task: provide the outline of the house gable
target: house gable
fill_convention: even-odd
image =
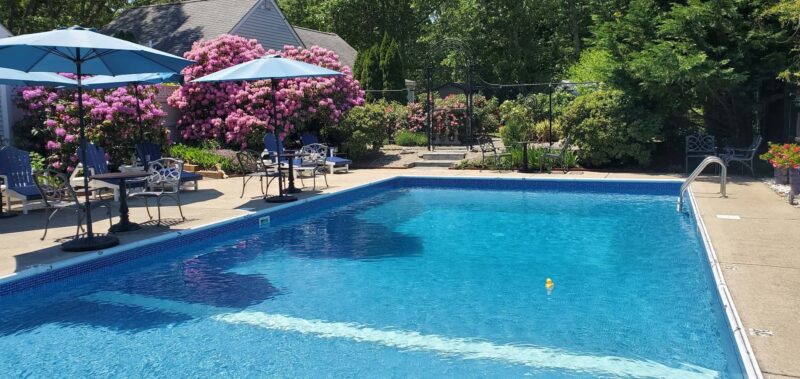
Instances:
[[[303,46],[302,42],[273,0],[258,0],[249,12],[244,16],[240,22],[231,29],[230,33],[246,38],[255,39],[266,49],[282,50],[285,45]]]

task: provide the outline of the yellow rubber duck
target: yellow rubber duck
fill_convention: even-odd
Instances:
[[[547,293],[549,296],[552,292],[554,288],[554,283],[551,278],[547,278],[545,283],[545,287],[547,291]]]

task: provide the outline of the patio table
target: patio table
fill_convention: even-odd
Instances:
[[[129,209],[127,203],[127,195],[126,180],[131,179],[136,179],[146,177],[150,175],[148,172],[140,171],[134,171],[130,172],[120,172],[99,174],[91,176],[91,179],[103,181],[118,181],[120,194],[120,205],[119,209],[120,217],[120,221],[116,224],[112,225],[108,232],[112,233],[140,230],[140,225],[129,221]]]
[[[300,157],[306,156],[309,154],[290,152],[285,152],[278,155],[278,162],[280,162],[280,158],[287,158],[288,162],[288,170],[289,175],[288,182],[288,188],[283,191],[282,180],[282,176],[279,180],[279,195],[265,198],[265,202],[276,203],[280,203],[296,201],[296,197],[291,195],[287,195],[284,193],[298,193],[303,191],[295,187],[294,182],[294,159]],[[278,170],[281,170],[279,163]]]
[[[523,173],[529,173],[533,171],[529,168],[528,155],[528,147],[531,143],[535,143],[537,141],[518,141],[513,143],[515,144],[522,145],[523,149],[523,160],[522,165],[518,171],[518,172]]]

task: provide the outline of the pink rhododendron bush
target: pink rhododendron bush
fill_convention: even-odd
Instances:
[[[338,56],[332,51],[315,46],[309,49],[290,46],[285,46],[283,51],[265,50],[258,42],[233,35],[223,35],[210,40],[200,40],[183,56],[198,63],[183,70],[186,83],[169,97],[168,103],[181,111],[178,127],[182,137],[187,140],[213,139],[235,147],[246,147],[261,140],[265,131],[271,131],[277,125],[277,132],[283,136],[299,126],[313,122],[323,125],[336,125],[352,107],[364,104],[364,93],[352,75],[350,68],[339,63]],[[194,83],[190,81],[234,65],[261,57],[268,54],[278,54],[284,57],[317,65],[345,73],[343,77],[302,78],[279,81],[275,95],[276,105],[273,119],[271,82],[269,80],[248,82]]]
[[[29,141],[21,146],[43,152],[47,162],[53,168],[69,172],[73,171],[79,159],[76,154],[79,143],[79,123],[76,90],[60,90],[41,87],[27,87],[20,89],[16,98],[17,106],[25,112],[24,119],[18,124],[15,134]],[[137,115],[137,102],[132,88],[123,88],[84,91],[83,98],[86,132],[88,140],[103,147],[109,156],[109,160],[114,164],[128,163],[133,153],[140,131]],[[164,121],[165,113],[155,100],[158,86],[138,86],[145,140],[160,141],[164,138]]]

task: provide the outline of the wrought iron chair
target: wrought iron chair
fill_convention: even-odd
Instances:
[[[328,147],[328,153],[325,159],[325,162],[331,175],[338,170],[344,170],[345,172],[349,172],[349,167],[352,163],[352,160],[340,156],[336,156],[335,147]],[[320,143],[316,135],[309,133],[303,133],[301,136],[301,141],[304,146]]]
[[[565,158],[567,153],[571,147],[569,137],[564,137],[560,142],[561,146],[557,148],[551,147],[547,147],[546,150],[540,160],[540,172],[543,171],[545,161],[549,161],[553,167],[557,164],[565,174],[570,170]]]
[[[720,154],[719,156],[725,163],[728,167],[730,163],[737,162],[741,165],[741,170],[743,171],[745,166],[749,168],[753,177],[755,177],[753,165],[756,152],[764,140],[760,135],[756,135],[750,145],[745,148],[737,148],[727,147],[723,149],[724,153]]]
[[[305,155],[298,160],[294,162],[294,168],[301,180],[301,184],[304,186],[303,177],[310,175],[313,179],[313,184],[312,189],[316,189],[316,179],[317,175],[322,174],[324,178],[326,187],[328,187],[327,176],[328,169],[326,161],[328,146],[316,143],[304,146],[301,148],[300,153]]]
[[[36,186],[32,171],[29,153],[11,146],[7,146],[0,149],[0,176],[4,176],[4,182],[7,194],[11,198],[15,198],[22,201],[23,214],[28,214],[28,202],[42,199],[41,195]],[[8,205],[10,211],[11,202],[9,200]]]
[[[180,192],[181,178],[183,166],[183,161],[171,158],[164,158],[149,162],[148,167],[149,176],[142,181],[145,187],[143,191],[130,194],[129,197],[140,197],[144,198],[146,210],[151,221],[152,217],[149,208],[148,198],[155,198],[157,203],[158,215],[157,225],[161,226],[161,203],[163,197],[167,197],[175,201],[178,207],[182,220],[185,221],[181,206]]]
[[[687,175],[689,170],[689,160],[692,158],[704,159],[708,156],[713,156],[717,155],[715,137],[710,135],[704,135],[697,133],[686,137],[685,142],[685,168]]]
[[[75,211],[77,218],[76,238],[83,230],[82,225],[86,212],[86,203],[80,201],[68,178],[63,174],[51,169],[46,169],[33,174],[35,186],[41,195],[45,206],[45,226],[43,236],[39,239],[44,240],[47,234],[50,222],[54,215],[60,211],[66,209]],[[104,199],[100,198],[90,203],[90,208],[101,207],[106,207],[109,221],[111,226],[111,204]]]
[[[241,198],[243,197],[246,185],[251,179],[255,178],[259,179],[262,195],[266,196],[271,182],[276,178],[281,177],[276,168],[276,164],[265,164],[263,160],[259,157],[257,153],[251,150],[238,151],[236,155],[242,174],[243,184]],[[264,187],[264,182],[266,178],[266,190]]]
[[[486,156],[490,154],[493,158],[496,166],[500,165],[500,160],[504,157],[511,158],[511,153],[499,150],[494,144],[492,137],[487,135],[479,136],[478,135],[477,140],[481,153],[481,166],[485,165]]]
[[[149,163],[150,161],[154,161],[162,159],[161,149],[159,145],[149,142],[141,142],[136,144],[136,155],[138,160],[143,163]],[[181,175],[181,184],[192,183],[192,190],[198,190],[198,181],[203,179],[202,175],[192,172],[183,171]]]

